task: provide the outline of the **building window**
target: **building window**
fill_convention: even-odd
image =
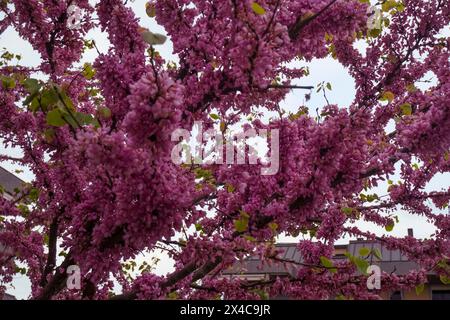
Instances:
[[[401,291],[396,291],[392,293],[390,297],[390,300],[402,300],[402,296]]]
[[[433,290],[432,293],[432,300],[450,300],[450,290]]]

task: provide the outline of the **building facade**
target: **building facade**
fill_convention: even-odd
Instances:
[[[25,182],[19,178],[2,167],[0,167],[0,190],[2,191],[0,196],[8,200],[13,199],[16,191],[22,187]],[[10,254],[8,247],[0,243],[0,262],[1,264],[2,255],[6,254]],[[15,300],[15,297],[9,294],[4,294],[2,298],[0,295],[1,300]]]
[[[277,258],[284,261],[290,261],[293,263],[279,263],[274,261],[269,264],[262,262],[259,256],[252,256],[236,263],[229,269],[224,272],[223,276],[229,278],[237,278],[244,279],[248,281],[256,281],[271,280],[277,277],[296,277],[298,265],[303,262],[300,251],[295,243],[281,243],[275,245],[279,253]],[[358,256],[360,249],[364,247],[371,250],[378,249],[382,259],[373,258],[368,264],[374,264],[379,266],[382,272],[393,273],[400,275],[406,274],[412,270],[419,268],[415,262],[411,261],[398,250],[389,250],[382,246],[380,242],[368,241],[360,239],[348,242],[346,245],[336,245],[333,258],[336,262],[347,259],[346,252],[354,256]],[[415,290],[409,291],[382,292],[380,295],[382,299],[389,300],[450,300],[450,285],[446,285],[442,283],[437,275],[431,272],[427,276],[428,280],[424,287],[423,291],[417,294]],[[289,299],[289,297],[274,297],[274,299]],[[412,229],[407,231],[412,235]]]

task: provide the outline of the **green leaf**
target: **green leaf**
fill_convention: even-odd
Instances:
[[[67,257],[68,255],[69,254],[63,251],[62,251],[57,255],[63,257]]]
[[[102,118],[107,119],[111,118],[112,113],[110,109],[106,107],[103,107],[99,109],[99,113]]]
[[[40,105],[38,98],[37,100],[38,92],[35,93],[29,96],[24,100],[23,105],[27,105],[31,102],[29,109],[30,111],[35,112],[39,109]]]
[[[248,220],[239,219],[234,221],[235,230],[240,233],[245,232],[248,228]]]
[[[49,111],[46,116],[47,124],[53,126],[60,127],[65,125],[66,123],[63,118],[60,110],[59,109],[55,109],[50,111]]]
[[[382,5],[382,11],[387,12],[391,10],[392,9],[397,7],[397,2],[394,0],[386,0]]]
[[[198,167],[195,171],[195,178],[198,179],[203,179],[207,180],[212,178],[212,171],[210,170],[199,168]]]
[[[382,260],[382,255],[379,249],[378,248],[374,248],[372,251],[373,255],[380,260]]]
[[[44,110],[50,106],[52,106],[58,102],[59,101],[59,97],[57,93],[54,88],[49,88],[51,89],[46,89],[42,92],[40,100],[40,104]]]
[[[369,36],[373,37],[374,38],[378,37],[381,34],[382,30],[377,28],[375,28],[370,30],[369,31]]]
[[[449,285],[450,283],[450,278],[448,276],[444,275],[440,275],[440,277],[439,277],[441,282],[446,285]]]
[[[84,41],[84,46],[88,49],[92,49],[96,46],[93,44],[95,44],[94,40],[84,40],[83,43]]]
[[[40,90],[40,88],[39,81],[35,79],[29,78],[23,82],[23,85],[27,91],[31,94],[33,94]]]
[[[325,41],[328,43],[332,41],[333,39],[333,35],[326,32],[325,35]]]
[[[31,201],[37,201],[39,197],[39,189],[35,188],[33,188],[29,191],[29,195],[28,196]]]
[[[167,295],[167,298],[170,300],[177,300],[179,297],[178,293],[175,291],[173,291],[171,292]]]
[[[73,103],[71,99],[66,93],[65,91],[60,91],[59,94],[64,107],[70,109],[71,111],[75,111],[75,108]]]
[[[324,256],[321,256],[320,258],[321,264],[325,267],[330,268],[334,266],[333,262],[331,260]]]
[[[213,113],[209,115],[211,116],[210,117],[214,120],[219,120],[220,119],[219,115]]]
[[[336,49],[334,44],[332,44],[328,47],[328,51],[331,55],[333,59],[336,59],[337,57]]]
[[[294,230],[290,232],[290,236],[295,237],[299,236],[300,232],[304,233],[303,234],[307,233],[307,231],[299,230],[301,229],[297,229],[295,230]]]
[[[203,231],[203,228],[201,224],[200,223],[196,223],[195,226],[196,231],[200,232]]]
[[[347,251],[344,255],[348,258],[350,262],[351,262],[359,269],[361,273],[366,274],[367,274],[367,269],[369,265],[369,263],[365,260],[358,257],[356,257],[352,255],[348,252]]]
[[[242,233],[248,230],[249,216],[247,213],[241,210],[241,212],[240,210],[241,215],[240,219],[234,220],[234,222],[235,230],[240,233]]]
[[[332,89],[332,87],[330,83],[328,82],[326,85],[327,89],[331,91]]]
[[[391,91],[387,91],[383,93],[381,99],[379,100],[383,101],[393,102],[391,101],[393,101],[395,97],[394,93],[391,92]]]
[[[47,129],[45,130],[44,130],[43,134],[44,138],[47,143],[52,143],[55,137],[55,131],[52,129]]]
[[[393,229],[395,224],[393,223],[390,224],[385,226],[385,230],[388,232],[391,232]]]
[[[402,12],[405,10],[405,6],[402,2],[398,2],[400,3],[397,3],[396,8],[397,11]]]
[[[28,206],[22,203],[21,203],[17,205],[17,209],[21,212],[24,217],[27,217],[30,212]]]
[[[255,2],[253,2],[251,6],[253,11],[258,15],[263,15],[267,12],[266,11],[262,6]]]
[[[27,273],[27,269],[25,268],[21,268],[17,266],[15,268],[15,272],[24,275]]]
[[[415,288],[416,295],[420,295],[424,290],[424,285],[423,283],[418,285]]]
[[[78,111],[75,115],[76,118],[78,122],[81,126],[86,125],[94,124],[95,120],[95,119],[92,115],[79,112]]]
[[[9,77],[6,77],[2,76],[1,79],[3,88],[8,89],[14,89],[16,86],[16,82],[13,78]]]
[[[62,112],[61,110],[62,119],[72,127],[72,128],[77,129],[79,126],[75,118],[70,114],[66,112]]]
[[[363,247],[359,250],[359,255],[363,257],[364,257],[368,256],[371,250],[369,248]]]
[[[30,95],[27,97],[23,103],[23,105],[26,105],[30,103],[33,99],[37,97],[38,94],[41,87],[40,88],[39,82],[35,79],[27,79],[22,83],[25,89],[26,90],[27,90]]]
[[[49,236],[46,234],[44,234],[43,239],[44,244],[47,245],[49,244]]]
[[[272,223],[268,223],[270,224],[268,225],[270,229],[271,229],[274,234],[275,234],[278,228],[278,224],[274,222],[270,222]]]
[[[227,192],[231,193],[235,191],[235,187],[234,186],[230,184],[226,184],[226,188]]]
[[[356,257],[355,257],[353,262],[357,267],[362,274],[366,275],[367,273],[367,269],[369,266],[369,262],[363,259]]]
[[[349,215],[351,215],[353,212],[353,208],[348,207],[344,207],[342,208],[341,209],[341,210],[344,214]]]
[[[156,16],[156,11],[155,4],[149,2],[147,3],[146,4],[146,12],[148,16],[152,18]]]
[[[400,108],[403,115],[408,116],[412,115],[412,108],[411,104],[407,103],[403,103],[405,104],[400,105]]]
[[[376,194],[370,194],[364,195],[366,194],[360,194],[360,199],[363,201],[372,202],[379,199],[378,195]]]
[[[151,45],[161,45],[165,43],[167,39],[168,38],[164,35],[156,33],[154,33],[148,30],[146,30],[142,32],[142,34],[143,40],[147,43]]]
[[[337,269],[332,267],[334,267],[334,266],[333,262],[331,260],[324,256],[321,256],[320,259],[321,264],[326,268],[332,273],[336,273],[337,271]]]
[[[90,80],[95,76],[96,72],[93,68],[91,64],[89,63],[85,63],[83,67],[84,67],[82,73],[84,77],[88,80]]]
[[[251,242],[255,242],[257,241],[255,237],[254,239],[254,237],[249,235],[245,235],[244,238],[245,239]]]
[[[14,54],[8,51],[5,51],[1,56],[1,58],[7,61],[11,61],[14,57]],[[3,2],[5,2],[4,0]],[[4,49],[6,49],[5,47]]]
[[[417,87],[413,84],[408,84],[406,87],[407,91],[410,93],[415,93],[413,92],[417,91]]]

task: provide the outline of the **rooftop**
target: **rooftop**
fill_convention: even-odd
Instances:
[[[2,167],[0,165],[0,184],[3,188],[8,194],[12,195],[15,194],[14,189],[22,187],[24,181],[19,178]],[[17,299],[13,296],[7,293],[5,293],[2,297],[0,294],[0,300],[15,300]],[[7,248],[0,243],[0,253],[5,251]]]
[[[1,300],[15,300],[17,299],[13,296],[9,294],[5,293],[2,298]]]
[[[275,245],[279,253],[276,258],[292,263],[287,263],[270,260],[264,261],[258,256],[251,256],[243,260],[237,262],[230,268],[223,273],[227,275],[263,274],[274,275],[290,275],[295,277],[297,272],[298,264],[304,262],[299,249],[296,243],[280,243]],[[394,273],[398,275],[406,274],[412,270],[418,269],[418,265],[414,262],[410,260],[398,250],[390,250],[384,247],[380,242],[361,240],[351,240],[348,244],[335,246],[335,253],[332,259],[336,261],[347,259],[345,253],[347,252],[354,256],[358,256],[360,249],[364,247],[371,250],[378,249],[381,254],[381,259],[374,258],[373,256],[368,257],[368,263],[380,266],[381,270],[388,273]]]
[[[14,190],[21,187],[24,183],[24,181],[19,178],[2,167],[0,165],[0,186],[2,186],[6,192],[10,194],[10,195],[14,194]]]

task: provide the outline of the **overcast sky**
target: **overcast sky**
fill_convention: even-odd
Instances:
[[[310,70],[310,75],[299,80],[295,84],[317,86],[321,81],[328,82],[332,85],[332,91],[327,94],[331,104],[336,104],[342,107],[350,105],[354,98],[355,92],[354,80],[349,75],[346,69],[333,59],[328,59],[315,60],[308,64],[296,62],[302,66],[308,66]],[[8,51],[22,55],[21,64],[27,66],[38,66],[40,62],[40,56],[26,41],[22,40],[12,28],[8,28],[0,37],[0,48],[6,47]],[[414,228],[415,235],[422,238],[430,236],[433,232],[433,226],[420,217],[399,212],[400,222],[389,235],[405,236],[408,228]],[[310,108],[310,113],[314,113],[317,107],[321,108],[326,104],[322,94],[318,94],[313,89],[310,101],[306,102],[304,96],[306,91],[295,91],[288,95],[282,105],[285,110],[296,112],[299,106],[305,104]],[[165,33],[164,29],[157,25],[155,21],[147,16],[145,12],[145,1],[137,0],[129,3],[140,19],[141,26],[149,28],[152,32]],[[14,283],[15,288],[7,290],[20,299],[28,298],[30,291],[30,283],[24,276],[16,276]],[[88,34],[87,39],[95,39],[97,46],[101,52],[107,52],[109,45],[106,35],[97,30],[93,30]],[[427,190],[439,190],[449,187],[450,174],[436,176],[427,187]],[[165,274],[173,269],[171,262],[165,255],[157,254],[162,258],[155,271],[159,274]],[[160,54],[167,60],[178,61],[172,53],[172,46],[169,40],[164,46],[157,47]],[[372,224],[362,222],[357,224],[366,230],[382,234],[386,233],[384,229],[377,227]],[[88,50],[79,65],[87,61],[92,62],[97,55],[95,50]],[[32,181],[33,177],[32,173],[25,168],[20,168],[25,171],[17,174],[25,181]],[[20,156],[20,150],[7,150],[0,145],[0,154],[6,154]],[[9,162],[0,162],[0,165],[13,172],[18,168]],[[386,194],[386,185],[381,185],[376,190],[379,195]],[[295,241],[295,239],[281,236],[278,241]],[[148,255],[142,255],[139,260],[148,259]],[[342,239],[339,243],[345,243],[349,239]],[[359,43],[361,50],[365,47]],[[4,18],[0,13],[0,19]],[[387,128],[388,132],[393,129]],[[425,84],[421,84],[422,89]],[[431,78],[430,74],[426,76]]]

